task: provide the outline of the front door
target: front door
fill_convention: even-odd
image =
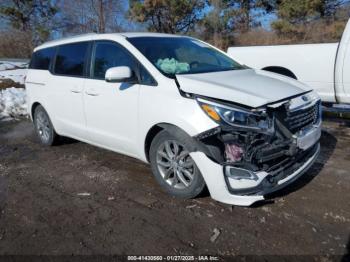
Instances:
[[[136,155],[138,112],[138,106],[139,84],[119,83],[110,83],[105,81],[105,73],[108,68],[119,66],[128,66],[135,71],[135,60],[125,49],[115,42],[109,41],[96,41],[93,48],[90,78],[85,81],[84,99],[87,128],[89,135],[89,139],[92,143],[126,154],[134,156]]]

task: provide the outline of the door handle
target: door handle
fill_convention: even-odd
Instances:
[[[81,93],[82,90],[77,86],[74,86],[69,90],[73,93],[78,93],[76,94]]]
[[[85,93],[90,96],[97,96],[100,94],[98,93],[93,89],[89,89],[91,90],[87,90]]]

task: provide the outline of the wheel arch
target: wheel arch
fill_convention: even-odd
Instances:
[[[297,80],[297,78],[295,74],[289,69],[281,66],[268,66],[261,69],[263,70],[279,74],[293,78]]]
[[[30,107],[30,116],[33,122],[34,120],[34,114],[37,107],[40,106],[45,110],[48,115],[51,122],[53,126],[56,133],[60,135],[60,133],[58,133],[56,127],[57,127],[56,123],[49,112],[48,112],[47,108],[44,104],[44,103],[37,101],[36,101],[32,103]]]
[[[165,130],[164,129],[163,125],[165,124],[159,123],[161,124],[157,124],[151,127],[149,131],[147,133],[144,143],[144,151],[146,159],[148,162],[150,161],[149,156],[149,152],[151,144],[156,135],[163,130]]]
[[[33,121],[34,118],[34,113],[36,108],[40,105],[42,106],[42,104],[38,102],[34,102],[31,106],[31,111],[30,109],[31,115],[30,115]]]
[[[151,145],[152,142],[156,135],[162,131],[165,130],[172,134],[173,136],[177,137],[181,136],[194,141],[196,146],[193,146],[195,147],[188,149],[191,151],[195,151],[200,150],[206,152],[204,148],[199,144],[197,143],[193,137],[192,137],[185,131],[181,128],[173,124],[167,123],[159,123],[152,126],[147,133],[146,137],[144,141],[144,151],[146,159],[149,163],[150,159],[149,158],[149,153]]]
[[[146,138],[144,144],[145,155],[148,162],[150,161],[149,157],[149,153],[152,141],[156,136],[159,133],[164,130],[166,130],[170,133],[175,135],[176,131],[180,131],[188,135],[186,132],[179,127],[173,124],[167,123],[158,123],[151,127],[146,136]]]

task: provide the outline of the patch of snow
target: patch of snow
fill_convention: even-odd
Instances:
[[[21,84],[24,84],[24,79],[27,72],[27,69],[15,69],[11,70],[8,70],[0,71],[0,79],[3,78],[3,79],[8,78],[6,79],[11,79],[15,82],[17,82]]]
[[[26,93],[24,88],[16,88],[12,87],[2,90],[0,90],[0,119],[6,119],[17,118],[21,116],[26,116],[27,114]]]
[[[0,71],[13,69],[18,68],[18,67],[23,68],[27,67],[28,63],[29,62],[20,62],[4,61],[0,61]]]
[[[2,78],[3,79],[11,79],[15,82],[17,82],[21,84],[24,84],[24,79],[27,72],[27,70],[28,62],[18,61],[0,61],[0,82]]]

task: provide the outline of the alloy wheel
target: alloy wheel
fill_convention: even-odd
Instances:
[[[38,134],[41,140],[45,142],[49,141],[51,132],[51,127],[50,122],[47,116],[44,112],[40,111],[39,111],[36,116],[36,126]]]
[[[188,152],[183,145],[174,140],[165,140],[159,147],[157,151],[157,166],[160,173],[166,183],[173,187],[177,189],[184,189],[190,187],[191,184],[194,178],[195,171],[195,167],[194,162]]]

